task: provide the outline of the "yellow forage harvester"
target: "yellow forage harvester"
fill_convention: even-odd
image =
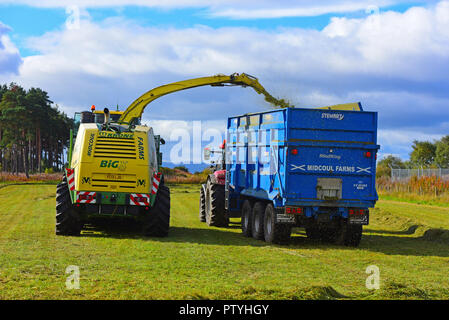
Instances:
[[[145,107],[155,99],[170,93],[201,86],[249,86],[267,98],[273,105],[280,102],[268,94],[255,77],[245,74],[235,73],[229,76],[221,75],[191,79],[159,86],[147,92],[134,101],[125,111],[110,111],[106,108],[99,112],[94,106],[88,111],[75,113],[75,127],[71,132],[67,166],[62,181],[58,184],[56,194],[56,235],[79,235],[84,225],[96,217],[123,217],[136,219],[141,222],[144,234],[148,236],[164,236],[168,235],[170,216],[170,190],[164,183],[164,178],[160,171],[162,160],[160,145],[166,143],[159,135],[155,135],[152,128],[141,124],[141,117]]]

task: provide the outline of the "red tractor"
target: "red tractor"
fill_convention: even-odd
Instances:
[[[201,222],[206,222],[209,226],[226,227],[229,225],[229,217],[225,210],[225,182],[226,178],[225,155],[225,151],[226,139],[221,145],[219,150],[213,150],[205,149],[205,159],[209,161],[211,153],[217,153],[221,154],[221,159],[216,162],[212,161],[211,169],[213,169],[213,173],[209,174],[206,183],[201,185],[199,209],[199,218]]]

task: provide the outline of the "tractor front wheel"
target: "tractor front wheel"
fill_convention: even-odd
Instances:
[[[200,222],[206,222],[206,211],[205,194],[205,184],[201,185],[200,193],[199,208],[199,218]]]
[[[229,219],[226,214],[224,206],[225,204],[225,194],[224,185],[216,184],[208,180],[206,185],[205,196],[205,210],[206,222],[208,226],[223,227],[228,227],[229,223]]]

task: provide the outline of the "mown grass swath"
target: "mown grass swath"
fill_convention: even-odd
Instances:
[[[171,228],[167,238],[146,238],[134,229],[139,226],[121,221],[115,224],[96,223],[83,232],[80,237],[55,237],[54,232],[55,185],[24,185],[8,186],[0,189],[0,299],[449,299],[449,280],[446,273],[449,260],[449,209],[445,208],[381,200],[373,211],[359,248],[350,248],[308,240],[303,229],[295,229],[291,245],[269,245],[264,242],[242,236],[238,219],[232,219],[229,228],[208,227],[198,219],[199,185],[170,185],[172,210]],[[366,267],[377,264],[381,273],[380,290],[368,290],[365,285],[367,276]],[[67,290],[65,284],[68,275],[64,272],[69,265],[80,266],[80,290]]]

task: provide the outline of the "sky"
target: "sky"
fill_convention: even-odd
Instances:
[[[243,72],[256,76],[265,88],[273,95],[287,100],[298,107],[315,107],[360,101],[366,110],[379,112],[379,158],[391,154],[408,159],[413,140],[434,141],[449,133],[449,1],[403,1],[399,0],[369,1],[338,0],[332,1],[217,0],[213,1],[191,0],[87,0],[77,1],[55,0],[0,0],[0,83],[16,82],[26,88],[41,87],[49,93],[51,100],[70,116],[76,111],[87,110],[92,106],[114,108],[118,105],[123,109],[143,93],[156,86],[195,77]],[[191,128],[193,121],[202,121],[204,128],[214,127],[224,131],[227,117],[270,109],[264,99],[249,88],[218,88],[204,87],[171,94],[155,101],[144,111],[143,120],[169,141],[174,128]]]

